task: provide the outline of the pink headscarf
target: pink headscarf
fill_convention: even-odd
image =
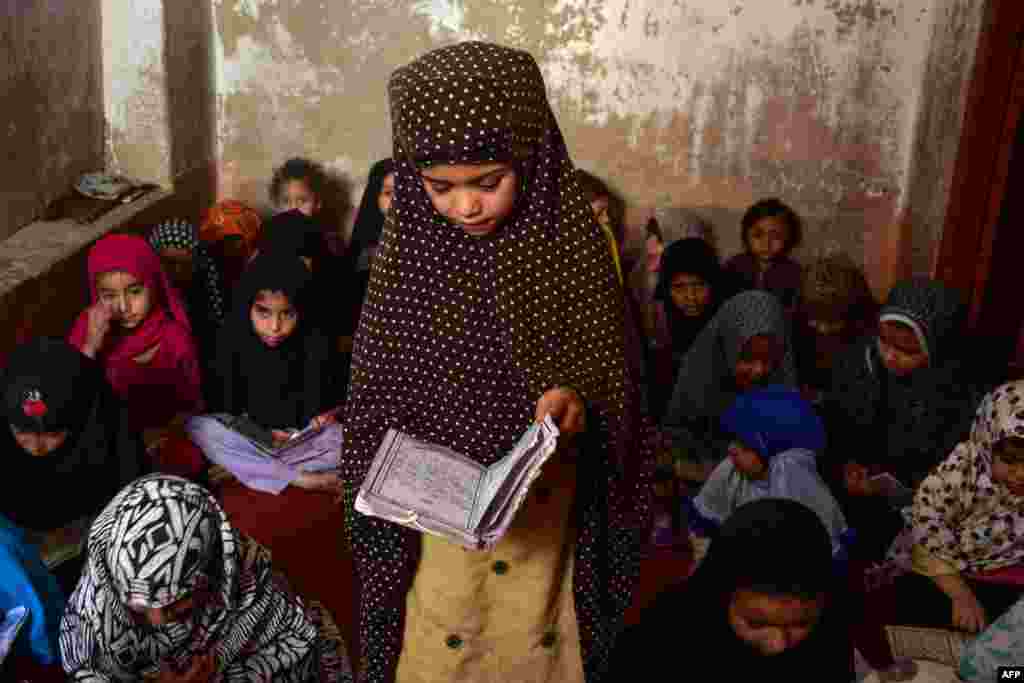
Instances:
[[[136,358],[161,341],[166,326],[173,318],[191,334],[191,326],[180,295],[170,282],[156,253],[142,237],[125,234],[111,234],[97,241],[88,253],[87,266],[91,305],[97,301],[96,280],[100,274],[115,271],[127,272],[143,282],[153,295],[153,306],[149,314],[140,326],[126,334],[117,337],[104,346],[103,357],[108,362]],[[69,339],[70,343],[79,348],[83,347],[87,339],[89,311],[85,310],[78,316]],[[172,318],[167,316],[168,308]]]

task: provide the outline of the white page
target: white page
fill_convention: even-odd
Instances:
[[[482,470],[473,464],[454,459],[412,439],[406,439],[402,443],[381,482],[377,494],[403,506],[409,506],[413,512],[425,512],[452,526],[468,529],[483,474]]]

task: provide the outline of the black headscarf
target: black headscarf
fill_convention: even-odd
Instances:
[[[356,270],[359,270],[359,263],[363,253],[367,248],[379,242],[383,231],[385,217],[378,205],[378,199],[383,187],[386,176],[394,171],[394,163],[390,157],[377,162],[371,169],[354,224],[350,248]]]
[[[734,293],[726,290],[726,279],[720,266],[718,256],[714,248],[701,238],[686,238],[674,242],[667,247],[662,256],[654,298],[663,302],[672,338],[673,351],[681,353],[686,351],[709,320],[713,317],[721,302],[729,298]],[[711,288],[711,300],[700,316],[688,317],[675,305],[671,297],[672,278],[681,273],[695,275],[704,280]]]
[[[98,512],[124,484],[143,474],[145,458],[141,439],[124,426],[122,405],[116,400],[97,365],[63,340],[40,337],[21,346],[10,355],[2,379],[5,418],[7,423],[0,431],[0,451],[3,455],[5,472],[0,489],[0,511],[21,526],[37,531],[57,528],[93,511]],[[10,426],[22,432],[69,432],[65,442],[47,456],[36,457],[23,450],[14,439]]]
[[[787,499],[763,498],[738,507],[724,524],[697,572],[686,582],[659,595],[654,605],[642,615],[640,626],[624,638],[622,649],[616,652],[616,660],[647,661],[683,645],[695,655],[687,659],[687,669],[696,680],[720,676],[726,668],[740,678],[749,673],[787,681],[820,680],[823,676],[829,680],[852,680],[852,658],[848,621],[839,578],[833,568],[831,540],[819,517],[803,504]],[[825,593],[825,607],[811,634],[796,647],[774,656],[764,655],[738,637],[728,621],[728,611],[734,592],[743,589],[773,595],[809,598]]]
[[[313,276],[294,253],[274,251],[259,254],[246,269],[234,293],[232,310],[218,338],[216,368],[220,381],[220,389],[215,402],[216,410],[236,415],[246,414],[266,428],[300,428],[306,426],[310,419],[329,407],[336,398],[332,374],[327,368],[329,349],[328,339],[317,325],[313,312],[315,304],[311,291]],[[259,291],[282,292],[297,310],[299,317],[296,329],[279,347],[266,347],[253,330],[250,309]]]

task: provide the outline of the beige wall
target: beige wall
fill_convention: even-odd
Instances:
[[[104,131],[101,56],[100,45],[101,25],[99,0],[75,0],[71,2],[54,2],[50,0],[13,0],[3,3],[0,12],[0,78],[3,114],[0,119],[0,147],[3,151],[3,165],[0,174],[0,240],[41,215],[46,204],[66,192],[81,173],[102,167]]]
[[[864,262],[875,285],[881,289],[899,272],[929,270],[944,212],[944,193],[958,144],[964,86],[970,69],[982,5],[978,0],[496,0],[346,0],[298,5],[267,0],[216,1],[218,128],[223,193],[265,203],[265,185],[273,166],[292,155],[309,155],[354,178],[357,193],[371,162],[391,152],[385,85],[391,70],[431,48],[467,38],[492,40],[528,49],[541,63],[559,119],[577,164],[606,178],[635,206],[690,207],[715,224],[724,253],[738,249],[738,215],[756,198],[775,194],[792,203],[808,220],[808,240],[799,258],[840,247]]]

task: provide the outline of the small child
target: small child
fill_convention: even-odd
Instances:
[[[323,207],[327,184],[327,176],[321,164],[302,158],[291,158],[274,171],[269,190],[270,198],[277,211],[297,210],[310,217],[315,217]]]
[[[826,445],[824,425],[811,406],[792,388],[776,385],[744,393],[721,417],[722,428],[734,438],[728,448],[728,457],[717,466],[688,510],[696,564],[702,560],[708,543],[736,509],[745,503],[761,498],[788,498],[804,504],[816,513],[830,533],[834,557],[839,563],[845,559],[850,534],[844,517],[823,479],[817,473],[816,458]]]
[[[823,400],[831,382],[831,373],[834,359],[843,348],[868,333],[876,318],[878,308],[860,268],[844,253],[836,253],[816,260],[803,273],[799,304],[794,327],[794,343],[797,356],[797,370],[805,395],[816,404]]]
[[[792,310],[796,303],[801,283],[801,266],[788,256],[802,239],[802,226],[800,218],[793,209],[777,199],[764,199],[751,206],[744,215],[742,221],[742,236],[745,252],[730,259],[725,265],[725,269],[735,274],[746,288],[767,290],[777,296],[787,311]]]

